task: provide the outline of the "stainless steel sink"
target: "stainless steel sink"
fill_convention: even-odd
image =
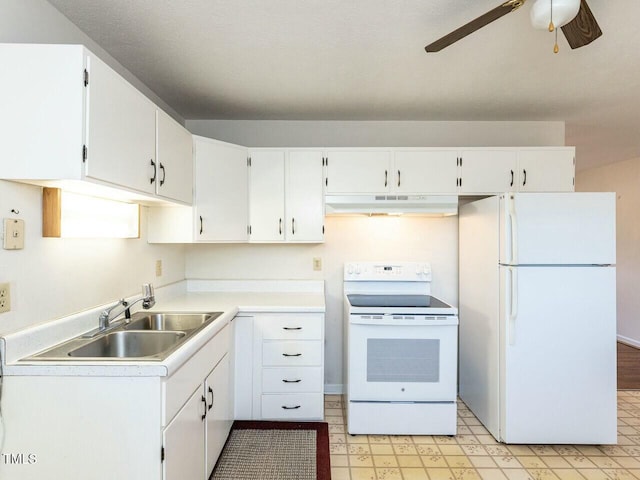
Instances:
[[[70,351],[68,355],[72,357],[86,357],[97,358],[108,357],[129,358],[146,357],[159,354],[167,350],[178,343],[186,336],[186,332],[134,331],[118,331],[107,334],[89,342],[88,344]]]
[[[94,362],[105,361],[156,361],[163,360],[190,338],[219,317],[223,312],[198,313],[150,312],[136,312],[128,323],[123,319],[114,321],[109,330],[92,337],[80,336],[25,359],[29,361],[90,361]]]
[[[217,318],[223,312],[203,313],[144,313],[140,312],[132,317],[131,322],[124,326],[125,330],[142,330],[165,331],[189,331],[197,329]]]

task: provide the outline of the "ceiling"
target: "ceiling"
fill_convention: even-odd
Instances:
[[[532,29],[528,18],[532,0],[527,5],[438,53],[426,54],[423,46],[500,4],[498,0],[112,0],[48,0],[186,119],[357,120],[504,121],[566,121],[566,144],[578,146],[578,169],[640,157],[640,34],[640,2],[636,0],[587,0],[605,35],[586,47],[572,51],[560,33],[560,53],[553,55],[553,34]]]

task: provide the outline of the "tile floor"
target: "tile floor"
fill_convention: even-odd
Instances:
[[[497,443],[461,401],[458,408],[458,433],[456,437],[440,436],[420,436],[346,435],[341,396],[325,395],[325,419],[329,425],[332,480],[572,480],[576,479],[597,480],[640,479],[640,390],[618,392],[618,444],[614,446],[508,445]]]

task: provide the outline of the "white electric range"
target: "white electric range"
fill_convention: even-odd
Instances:
[[[345,379],[346,391],[347,432],[351,434],[441,434],[452,435],[456,433],[457,362],[457,336],[458,322],[457,309],[431,295],[431,268],[428,263],[400,262],[361,262],[344,264]]]

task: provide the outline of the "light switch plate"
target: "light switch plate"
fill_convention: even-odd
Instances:
[[[3,222],[3,248],[6,250],[18,250],[24,248],[24,230],[25,232],[24,220],[11,218],[5,218]]]

